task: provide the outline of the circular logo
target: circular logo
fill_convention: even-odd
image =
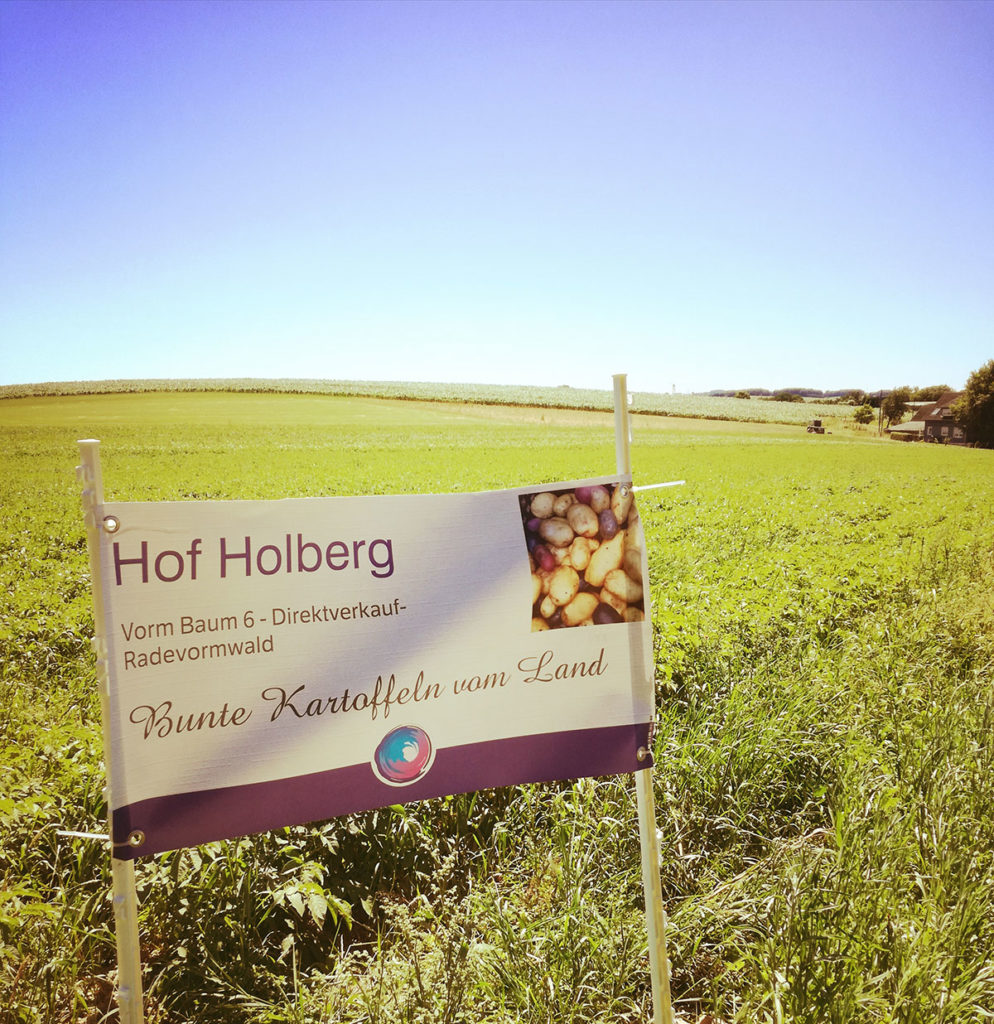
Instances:
[[[412,784],[426,775],[434,759],[434,751],[429,735],[418,726],[403,726],[390,731],[378,744],[372,762],[373,770],[383,782],[395,786],[404,786]]]

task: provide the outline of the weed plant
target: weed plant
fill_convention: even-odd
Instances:
[[[639,495],[649,539],[658,702],[654,778],[676,1010],[684,1020],[865,1023],[988,1022],[994,1012],[994,470],[989,452],[800,436],[642,430],[635,419],[635,482],[687,479],[686,487]],[[649,979],[632,780],[620,777],[497,790],[392,808],[158,856],[138,866],[147,1020],[233,1023],[640,1022],[649,1017]],[[7,456],[0,480],[0,746],[0,1022],[59,1024],[113,1020],[114,950],[104,844],[75,834],[106,830],[87,560],[74,473],[77,437],[101,436],[108,499],[145,500],[484,489],[601,475],[613,470],[613,433],[606,417],[584,426],[520,414],[313,395],[170,395],[2,401],[0,419]]]

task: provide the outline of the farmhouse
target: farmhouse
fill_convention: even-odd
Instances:
[[[939,397],[938,401],[918,411],[915,418],[923,421],[923,440],[930,442],[964,444],[969,442],[962,428],[953,421],[952,404],[961,396],[962,392],[948,392]]]
[[[949,391],[945,393],[936,401],[923,404],[915,412],[910,421],[890,428],[889,433],[892,438],[904,440],[920,440],[936,443],[966,444],[971,443],[962,428],[953,421],[952,404],[961,396],[962,392]]]

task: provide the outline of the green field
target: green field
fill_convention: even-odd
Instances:
[[[654,778],[676,1011],[685,1020],[854,1024],[990,1021],[994,992],[994,452],[891,443],[847,431],[817,438],[792,425],[634,415],[632,453],[636,485],[684,478],[686,485],[640,496],[649,545],[659,711]],[[476,490],[605,475],[614,471],[613,419],[605,412],[308,394],[173,391],[0,399],[2,527],[0,531],[0,744],[0,1022],[97,1022],[112,1006],[114,951],[106,849],[98,842],[57,833],[106,831],[87,557],[74,470],[77,438],[100,438],[107,499],[156,500]],[[138,868],[148,1021],[170,1022],[631,1022],[647,1020],[650,998],[633,782],[620,778],[485,792],[401,807],[156,857]]]
[[[448,384],[416,382],[271,379],[188,379],[184,380],[113,380],[82,382],[62,382],[0,386],[0,398],[55,397],[96,394],[176,393],[251,393],[281,395],[296,394],[359,398],[374,398],[500,406],[522,406],[607,412],[613,409],[613,390],[517,385]],[[853,408],[831,402],[783,402],[767,398],[745,399],[697,394],[630,392],[632,411],[658,416],[685,416],[702,419],[801,424],[816,417],[826,420],[826,425],[842,427],[851,425]]]

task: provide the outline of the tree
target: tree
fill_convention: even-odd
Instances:
[[[751,399],[751,396],[749,392],[744,390],[739,390],[741,391],[737,391],[734,397],[740,399]]]
[[[900,422],[904,414],[908,409],[908,403],[911,399],[911,389],[906,386],[894,389],[885,396],[881,403],[881,410],[883,415],[887,420],[887,427]]]
[[[913,394],[913,401],[929,401],[936,402],[945,394],[953,390],[947,385],[934,385],[916,389]]]
[[[864,404],[854,410],[853,417],[856,423],[861,424],[869,424],[874,420],[875,416],[873,408],[868,404]]]
[[[968,379],[963,395],[955,401],[952,407],[954,420],[964,431],[968,439],[977,443],[984,447],[994,447],[994,358],[972,373]]]

